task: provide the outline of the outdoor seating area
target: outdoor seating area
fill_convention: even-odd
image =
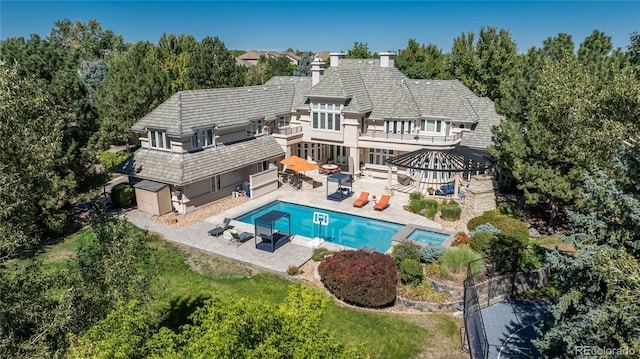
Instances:
[[[447,184],[440,187],[440,189],[436,190],[435,194],[441,196],[450,196],[454,194],[455,192],[455,186],[452,182],[451,184]]]
[[[257,249],[272,252],[289,242],[291,238],[291,221],[289,213],[273,210],[255,219],[254,223],[256,236],[255,245]],[[280,230],[275,227],[284,228],[284,224],[286,221],[287,231]]]
[[[223,223],[222,223],[216,227],[208,231],[209,236],[213,236],[217,237],[223,234],[225,230],[228,230],[234,227],[230,224],[231,219],[227,218],[224,218]]]
[[[353,182],[353,178],[351,174],[345,173],[337,173],[327,177],[327,199],[340,202],[346,198],[351,197],[353,194],[352,188]],[[337,183],[338,187],[335,191],[330,193],[329,184],[331,183]]]

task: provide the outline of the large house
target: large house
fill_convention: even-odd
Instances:
[[[311,77],[274,77],[262,86],[183,91],[177,93],[137,122],[131,129],[140,137],[141,147],[119,167],[119,172],[128,175],[135,185],[138,204],[153,213],[162,214],[172,210],[183,213],[230,195],[235,188],[242,185],[255,196],[277,189],[278,162],[286,156],[295,155],[322,164],[330,161],[355,174],[385,178],[401,174],[417,182],[437,185],[453,182],[453,172],[447,170],[452,164],[437,157],[424,160],[430,170],[420,171],[387,165],[385,160],[418,150],[447,151],[460,146],[484,150],[491,144],[491,129],[501,121],[490,99],[479,97],[457,80],[410,80],[394,67],[394,53],[380,53],[380,60],[364,60],[345,59],[342,53],[331,53],[331,67],[325,70],[323,60],[313,60]]]

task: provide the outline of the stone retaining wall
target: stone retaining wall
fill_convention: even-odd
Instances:
[[[513,273],[491,278],[475,285],[481,307],[483,307],[500,302],[514,294],[546,285],[550,278],[551,274],[549,265],[533,271]],[[427,277],[435,291],[447,293],[453,300],[452,302],[442,303],[437,303],[426,301],[419,301],[397,296],[397,302],[407,308],[418,309],[427,312],[454,312],[463,310],[464,291],[464,287],[454,286],[443,283]],[[515,293],[511,291],[515,275]]]

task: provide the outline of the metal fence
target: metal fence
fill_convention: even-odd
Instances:
[[[486,258],[482,258],[468,264],[467,272],[467,276],[464,282],[464,301],[463,314],[465,330],[469,352],[472,359],[481,358],[487,358],[489,347],[484,326],[484,322],[482,317],[481,310],[482,309],[476,287],[474,276],[478,273],[474,273],[473,268],[475,262],[485,263]]]

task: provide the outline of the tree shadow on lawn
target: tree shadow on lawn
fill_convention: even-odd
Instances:
[[[186,324],[193,324],[189,318],[192,313],[197,309],[203,306],[206,300],[210,299],[210,296],[199,295],[198,297],[174,297],[169,303],[169,308],[165,313],[159,327],[166,327],[175,332],[182,326]]]

